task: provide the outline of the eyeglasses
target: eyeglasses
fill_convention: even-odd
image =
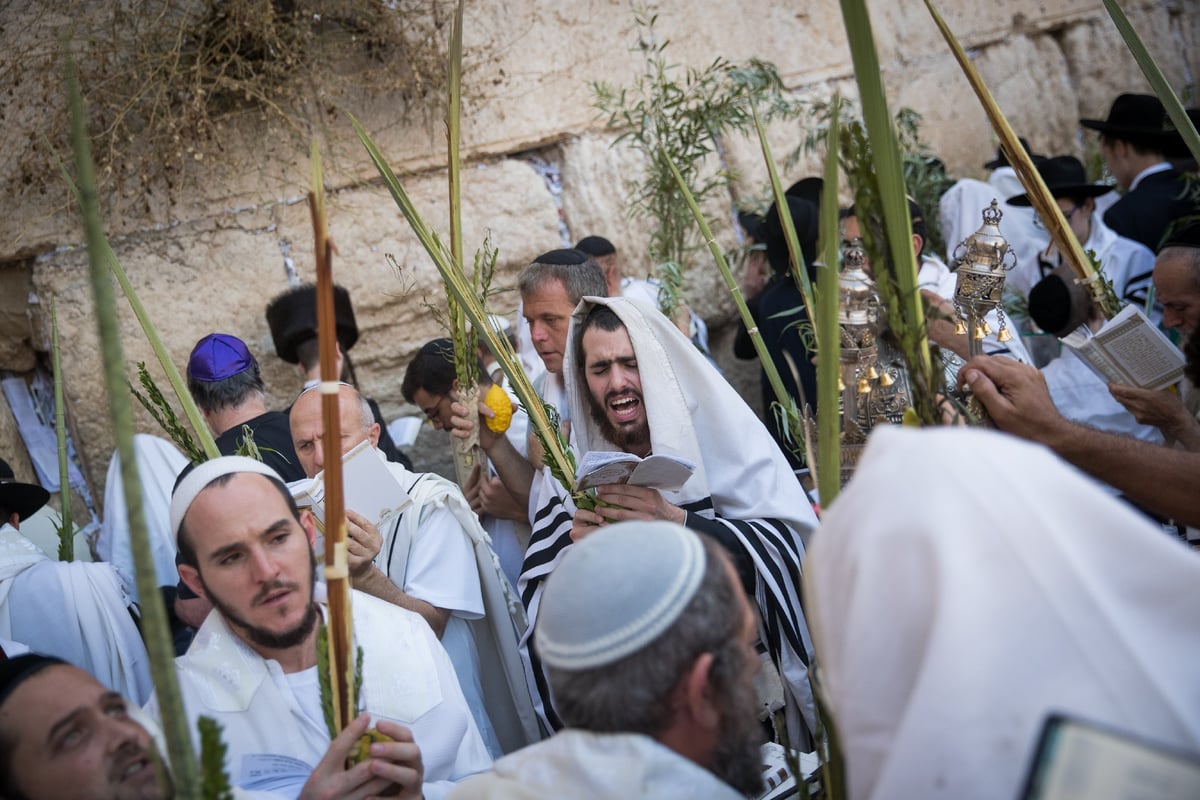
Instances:
[[[1082,209],[1082,204],[1074,204],[1070,210],[1064,210],[1063,215],[1068,222],[1069,222],[1073,215]],[[1044,221],[1039,214],[1035,214],[1033,220],[1035,227],[1043,231],[1047,231],[1048,230]]]
[[[430,422],[436,421],[439,413],[439,408],[445,397],[444,395],[439,395],[433,405],[428,408],[422,408],[422,411]]]

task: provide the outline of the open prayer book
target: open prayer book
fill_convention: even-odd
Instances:
[[[1141,309],[1129,304],[1093,335],[1085,325],[1063,338],[1063,342],[1106,383],[1117,383],[1146,389],[1161,390],[1178,382],[1183,377],[1184,359],[1182,352],[1145,316]]]
[[[577,467],[577,488],[582,490],[608,484],[628,484],[668,491],[679,491],[695,471],[697,465],[680,458],[659,454],[652,454],[643,459],[631,453],[593,450],[585,454]]]
[[[343,456],[342,466],[345,509],[359,513],[378,526],[386,516],[402,511],[413,503],[411,498],[390,471],[386,463],[376,452],[367,439]],[[325,530],[324,505],[325,490],[324,471],[312,478],[290,483],[289,488],[299,508],[308,509],[314,514],[321,530]]]

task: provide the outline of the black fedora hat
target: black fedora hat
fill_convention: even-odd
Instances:
[[[1002,146],[998,146],[996,154],[996,157],[982,165],[984,169],[991,171],[1003,167],[1012,166]],[[1030,145],[1025,137],[1019,137],[1019,143],[1024,150],[1036,163],[1040,160],[1045,159],[1044,155],[1033,153]]]
[[[1105,185],[1092,183],[1087,180],[1086,171],[1082,163],[1073,156],[1056,156],[1036,162],[1038,171],[1053,197],[1096,197],[1111,192],[1111,187]],[[1010,205],[1024,207],[1032,205],[1027,192],[1006,199]]]
[[[1155,95],[1135,94],[1122,94],[1115,99],[1106,120],[1080,119],[1080,125],[1120,139],[1137,142],[1149,142],[1161,137],[1166,130],[1164,124],[1165,110],[1161,101]]]
[[[266,308],[266,317],[277,354],[281,359],[289,363],[299,363],[298,347],[304,342],[317,336],[316,286],[312,284],[305,284],[286,291],[272,299]],[[348,353],[357,341],[359,334],[349,292],[342,286],[334,285],[334,296],[336,336],[343,353]]]
[[[49,492],[40,485],[22,483],[15,480],[14,472],[7,462],[0,458],[0,508],[6,509],[8,513],[16,512],[20,521],[24,521],[46,504],[49,499]],[[0,523],[9,521],[5,518]]]

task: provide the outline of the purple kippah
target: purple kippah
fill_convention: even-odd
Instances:
[[[189,377],[202,382],[213,382],[226,379],[249,369],[253,366],[254,360],[244,342],[232,335],[215,333],[202,338],[195,346],[189,359],[187,371]]]

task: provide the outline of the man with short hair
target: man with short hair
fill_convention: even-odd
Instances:
[[[555,408],[569,431],[570,414],[562,372],[571,315],[583,296],[605,296],[607,290],[604,276],[593,258],[577,250],[560,248],[540,255],[519,274],[518,285],[522,300],[521,317],[535,349],[547,371],[534,385],[541,398]],[[528,459],[503,435],[491,432],[480,417],[493,414],[481,401],[476,413],[459,404],[452,405],[452,434],[465,439],[478,426],[480,443],[504,485],[519,504],[528,508],[535,469]],[[476,488],[469,484],[464,490],[470,493]]]
[[[156,765],[162,762],[150,733],[138,722],[136,705],[131,707],[123,696],[99,683],[93,676],[56,657],[28,653],[0,662],[0,797],[16,800],[166,800],[174,795],[168,775],[160,782]]]
[[[728,558],[715,542],[670,522],[623,522],[595,533],[568,552],[547,583],[535,636],[559,711],[568,727],[553,737],[498,761],[490,772],[457,786],[451,798],[482,800],[513,797],[623,800],[634,797],[734,799],[762,791],[761,743],[753,678],[760,664],[755,647],[758,625]]]
[[[294,797],[331,747],[319,692],[317,627],[325,610],[315,595],[315,522],[309,511],[299,512],[286,486],[269,467],[252,459],[234,456],[208,460],[181,478],[172,498],[171,523],[178,542],[180,578],[215,606],[176,668],[190,725],[207,715],[222,725],[227,749],[225,767],[234,785]],[[399,723],[389,733],[396,741],[371,750],[385,756],[365,770],[348,770],[343,793],[383,794],[389,789],[406,797],[444,798],[451,782],[486,768],[491,761],[464,699],[449,658],[426,622],[418,615],[355,590],[352,594],[354,642],[362,650],[362,705],[375,718]],[[155,697],[147,708],[157,717],[159,711]]]
[[[369,520],[347,507],[347,519],[354,537],[383,538],[377,557],[353,578],[357,589],[421,615],[441,641],[454,666],[461,688],[489,751],[495,756],[539,738],[531,704],[527,696],[523,705],[508,686],[524,687],[517,644],[526,627],[524,617],[513,619],[506,596],[511,590],[499,569],[487,534],[455,484],[433,473],[415,473],[394,462],[388,462],[377,448],[379,425],[371,419],[367,405],[355,388],[344,384],[339,387],[339,426],[343,440],[339,458],[366,441],[375,456],[383,463],[412,503],[405,508],[400,498],[388,498],[388,511],[381,520]],[[322,396],[316,387],[301,394],[291,409],[291,423],[295,449],[309,478],[324,470]],[[491,676],[513,675],[499,691]]]
[[[506,488],[489,461],[487,476],[472,473],[464,495],[473,510],[479,515],[506,576],[514,586],[519,578],[520,568],[530,531],[526,506],[518,502]],[[454,363],[453,344],[449,338],[439,338],[423,345],[406,369],[401,388],[405,400],[418,406],[437,430],[450,429],[453,423],[451,408],[458,396],[459,384]],[[523,410],[516,410],[504,435],[514,449],[524,457],[527,449],[528,418]],[[480,397],[484,397],[494,383],[484,366],[481,358],[477,364],[477,378]]]
[[[624,452],[643,457],[651,453],[674,456],[696,466],[693,473],[678,489],[657,489],[627,484],[599,486],[595,510],[580,509],[558,480],[543,468],[535,494],[533,533],[518,588],[532,621],[538,617],[543,585],[575,541],[614,521],[663,519],[684,525],[716,540],[729,552],[744,589],[755,595],[761,617],[761,637],[783,681],[777,707],[785,709],[792,746],[811,747],[808,737],[815,728],[815,710],[806,672],[811,648],[799,600],[799,578],[804,533],[817,522],[812,508],[782,453],[751,409],[685,337],[663,315],[625,299],[587,297],[574,314],[564,378],[568,379],[578,452],[585,455],[591,450]],[[548,723],[557,727],[553,706],[542,677],[535,647],[530,649],[531,677],[538,683]]]
[[[1167,160],[1163,151],[1166,114],[1162,103],[1155,95],[1123,94],[1115,98],[1106,120],[1080,119],[1081,126],[1099,131],[1101,152],[1108,170],[1126,193],[1104,213],[1104,222],[1118,234],[1141,243],[1156,252],[1173,217],[1172,205],[1186,190],[1186,182]]]
[[[292,446],[287,416],[281,412],[268,410],[265,403],[265,390],[258,363],[243,341],[229,334],[213,333],[202,338],[193,348],[187,367],[188,389],[216,439],[217,448],[224,455],[236,454],[245,445],[243,428],[249,428],[263,461],[268,464],[287,482],[303,479],[304,475]]]

